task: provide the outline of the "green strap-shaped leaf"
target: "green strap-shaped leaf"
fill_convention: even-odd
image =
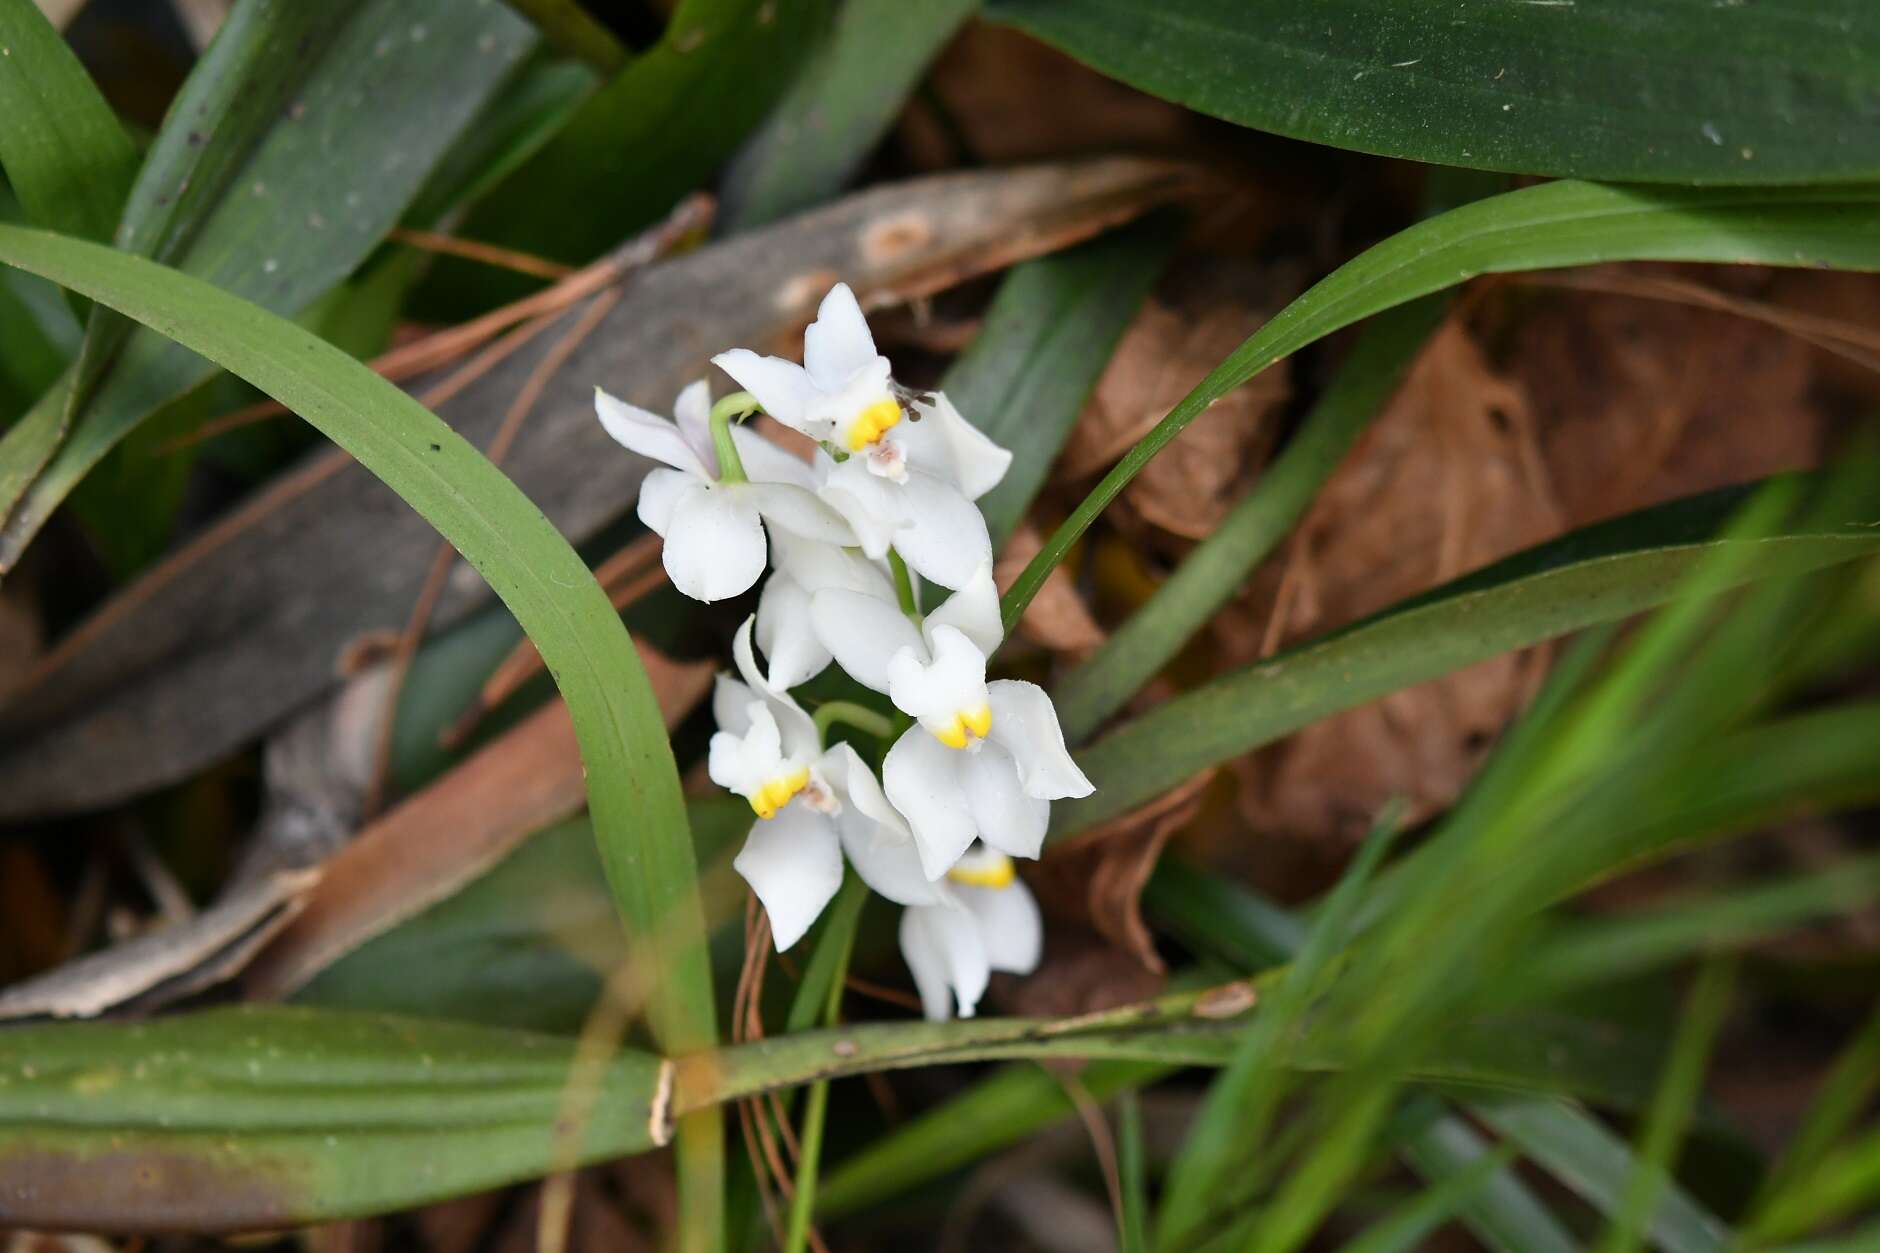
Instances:
[[[1335,634],[1216,678],[1119,727],[1078,756],[1097,788],[1091,797],[1054,805],[1053,834],[1066,834],[1125,812],[1199,770],[1251,750],[1315,720],[1479,660],[1592,625],[1621,619],[1676,597],[1686,577],[1726,549],[1742,559],[1730,566],[1730,584],[1820,568],[1880,551],[1880,506],[1835,525],[1806,523],[1757,539],[1717,538],[1724,525],[1748,496],[1746,489],[1726,489],[1632,514],[1530,549]]]
[[[1780,189],[1659,189],[1560,182],[1515,191],[1457,208],[1404,230],[1356,257],[1297,298],[1224,360],[1112,469],[1052,537],[1004,597],[1001,605],[1008,629],[1071,545],[1153,456],[1220,396],[1302,347],[1361,319],[1482,274],[1639,259],[1736,262],[1863,269],[1880,268],[1880,186]]]
[[[32,223],[102,242],[111,239],[138,163],[138,151],[74,54],[32,0],[0,0],[0,166]]]
[[[297,313],[353,271],[398,220],[437,161],[536,40],[530,27],[500,4],[465,4],[452,0],[351,0],[330,4],[245,0],[233,12],[179,92],[125,206],[119,246],[163,261],[277,313]],[[156,412],[204,381],[214,371],[201,357],[100,313],[89,326],[79,368],[81,400],[66,432],[64,401],[51,394],[0,443],[0,574],[10,567],[47,519],[101,459]],[[120,568],[133,566],[162,546],[189,459],[145,448],[125,478],[136,487],[93,497],[94,532]]]
[[[749,139],[726,174],[724,225],[732,230],[751,229],[812,206],[838,192],[886,134],[930,62],[977,6],[980,0],[928,0],[914,5],[901,0],[845,0],[812,53],[804,58],[780,100]]]
[[[1453,166],[1562,176],[1673,183],[1762,184],[1868,179],[1880,176],[1880,15],[1868,0],[1776,0],[1746,4],[1691,0],[1548,0],[1466,5],[1434,0],[992,0],[990,13],[1139,88],[1239,124],[1343,148]]]
[[[672,754],[648,678],[616,613],[581,559],[528,499],[481,454],[405,393],[347,355],[277,316],[190,276],[96,245],[18,227],[0,227],[0,261],[41,275],[135,319],[250,382],[324,431],[424,515],[484,576],[537,646],[568,704],[582,751],[598,843],[635,952],[659,977],[649,991],[649,1015],[663,1046],[675,1051],[706,1047],[715,1041],[715,1016],[693,854]]]
[[[571,1039],[410,1018],[273,1007],[220,1010],[139,1024],[57,1024],[0,1031],[0,1224],[116,1231],[264,1229],[402,1209],[547,1173],[557,1158],[556,1127],[575,1052]],[[619,1051],[605,1070],[577,1152],[582,1162],[641,1151],[663,1142],[668,1131],[654,1109],[661,1093],[661,1063],[647,1053]]]

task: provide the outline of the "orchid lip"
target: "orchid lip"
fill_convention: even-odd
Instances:
[[[966,886],[993,889],[1003,889],[1012,885],[1016,878],[1015,862],[1008,855],[989,851],[977,855],[967,854],[945,875],[948,880]]]
[[[803,766],[790,773],[770,779],[747,798],[753,810],[760,819],[770,819],[793,798],[807,787],[810,781],[810,771],[808,766]]]
[[[988,702],[979,706],[975,709],[955,714],[950,722],[940,728],[933,728],[932,732],[939,741],[950,748],[965,750],[976,741],[989,737],[992,720],[991,708]]]
[[[846,441],[850,451],[859,452],[880,440],[887,430],[898,424],[903,418],[902,408],[893,399],[884,397],[864,407],[851,423],[847,432]]]

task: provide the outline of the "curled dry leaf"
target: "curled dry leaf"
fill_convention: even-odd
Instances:
[[[1212,257],[1177,265],[1127,329],[1068,440],[1058,470],[1063,479],[1079,480],[1103,471],[1153,428],[1201,379],[1282,306],[1298,286],[1292,275],[1238,259]],[[1185,539],[1202,539],[1217,526],[1265,463],[1278,431],[1272,416],[1289,394],[1285,365],[1265,371],[1216,402],[1203,419],[1193,422],[1139,474],[1123,494],[1121,510],[1165,533]]]
[[[1531,413],[1523,391],[1495,375],[1477,346],[1457,322],[1436,333],[1393,400],[1329,481],[1285,551],[1257,574],[1250,591],[1214,623],[1222,660],[1238,664],[1349,622],[1558,532],[1562,521],[1536,451]],[[1293,839],[1356,843],[1386,800],[1402,795],[1412,823],[1451,804],[1501,731],[1530,695],[1544,670],[1544,653],[1533,651],[1498,657],[1320,722],[1236,764],[1241,783],[1240,809],[1258,832]]]
[[[1075,924],[1093,931],[1118,952],[1128,955],[1140,969],[1160,976],[1166,969],[1140,911],[1140,896],[1167,840],[1200,812],[1214,770],[1201,772],[1146,805],[1048,850],[1028,877],[1045,913],[1055,923]],[[1057,977],[1041,980],[1034,981],[1056,984]]]
[[[1023,614],[1017,626],[1017,634],[1053,652],[1069,654],[1074,659],[1089,654],[1104,642],[1106,635],[1076,589],[1066,565],[1055,566]],[[1018,526],[996,560],[993,577],[1002,595],[1042,548],[1042,537],[1036,525],[1028,521]]]

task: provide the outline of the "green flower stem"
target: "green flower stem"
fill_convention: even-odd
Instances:
[[[898,552],[889,549],[888,560],[893,576],[898,600],[903,611],[918,624],[920,618],[919,603],[912,576],[905,563]]]
[[[848,725],[878,739],[887,739],[892,731],[892,723],[887,715],[854,702],[833,699],[817,707],[812,717],[820,737],[826,742],[830,727],[837,723]]]
[[[732,422],[739,421],[761,410],[761,405],[750,392],[738,391],[720,398],[711,408],[708,420],[709,429],[718,461],[719,481],[729,483],[739,483],[748,481],[730,429]]]

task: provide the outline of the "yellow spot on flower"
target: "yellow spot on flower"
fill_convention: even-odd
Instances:
[[[971,864],[965,859],[948,871],[946,877],[951,881],[969,886],[998,889],[1009,887],[1016,878],[1014,863],[1010,857],[1002,854],[971,858]]]
[[[992,717],[989,704],[983,704],[976,709],[957,714],[947,726],[932,732],[946,746],[957,749],[966,749],[974,738],[983,739],[989,735]]]
[[[849,427],[847,442],[849,449],[854,452],[859,452],[880,439],[885,432],[900,422],[903,416],[900,406],[891,398],[884,398],[865,407],[856,417]]]
[[[808,767],[804,766],[789,774],[768,780],[759,790],[747,797],[752,809],[760,819],[770,819],[798,793],[808,785],[810,774]]]

